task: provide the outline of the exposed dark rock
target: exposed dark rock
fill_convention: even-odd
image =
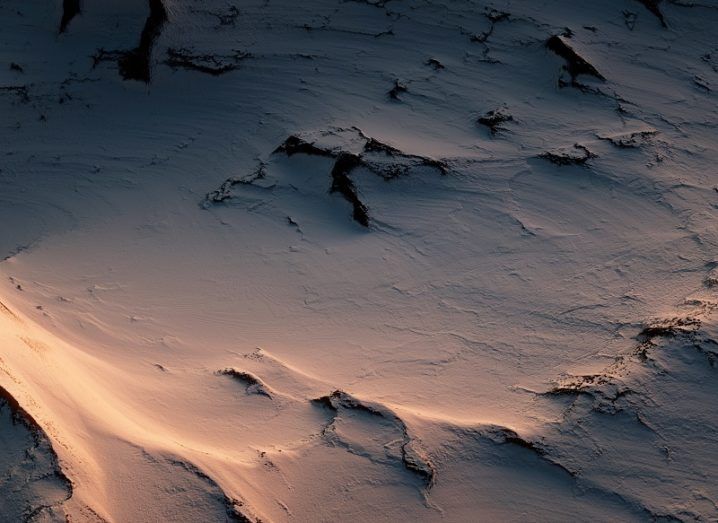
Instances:
[[[494,135],[503,130],[502,125],[507,122],[513,121],[513,117],[505,109],[501,108],[500,109],[492,110],[488,112],[483,116],[478,119],[478,123],[487,127],[488,127],[492,135]]]
[[[575,395],[588,393],[587,388],[593,386],[603,385],[609,382],[608,378],[606,376],[599,374],[588,375],[574,376],[571,380],[564,381],[550,389],[545,394],[550,396]]]
[[[264,163],[260,163],[256,170],[250,176],[242,178],[236,177],[232,177],[225,180],[219,188],[207,194],[202,204],[206,209],[209,205],[224,202],[232,197],[232,188],[238,185],[246,184],[251,184],[257,180],[262,179],[266,176]]]
[[[656,130],[651,129],[651,130],[636,131],[624,134],[611,135],[605,136],[598,136],[599,139],[608,141],[613,145],[620,148],[638,148],[651,138],[657,134]]]
[[[334,193],[338,191],[346,200],[352,204],[353,210],[353,219],[366,228],[369,226],[369,215],[367,206],[359,199],[357,190],[355,185],[349,176],[354,169],[362,165],[362,161],[359,156],[349,153],[341,153],[337,159],[331,172],[332,182],[330,192]]]
[[[29,103],[30,99],[28,87],[24,85],[20,86],[0,86],[0,93],[4,93],[2,92],[13,94],[23,103]]]
[[[60,23],[59,29],[59,33],[64,33],[67,29],[69,25],[73,18],[81,13],[81,9],[80,0],[63,0],[63,10],[62,17]]]
[[[483,14],[493,23],[497,23],[501,21],[508,20],[510,16],[510,13],[501,11],[492,8],[487,11]]]
[[[363,148],[364,152],[381,152],[387,155],[392,156],[396,156],[404,154],[399,150],[374,138],[368,138],[368,139]]]
[[[311,143],[306,142],[298,136],[292,135],[287,138],[278,148],[273,151],[274,154],[279,153],[283,153],[290,157],[296,154],[302,154],[318,156],[331,157],[335,156],[335,152],[320,148]]]
[[[180,68],[192,70],[200,72],[214,76],[218,76],[239,69],[241,61],[251,56],[251,54],[236,50],[230,55],[197,54],[186,48],[170,48],[167,50],[168,58],[165,62],[167,65],[175,69]]]
[[[435,58],[430,58],[424,63],[427,65],[431,67],[435,70],[441,70],[445,69],[445,67],[442,62]]]
[[[436,479],[436,472],[434,466],[416,445],[412,438],[404,421],[388,408],[378,404],[362,401],[343,391],[337,390],[328,395],[313,399],[312,403],[332,411],[337,414],[343,409],[360,411],[370,415],[382,418],[393,423],[402,435],[401,460],[404,467],[421,478],[427,490],[432,487]],[[326,436],[336,420],[336,414],[321,433]]]
[[[249,372],[239,370],[232,368],[227,368],[217,372],[219,373],[217,374],[229,376],[239,381],[245,385],[246,393],[252,395],[261,395],[271,399],[272,395],[269,390],[269,389],[260,378]]]
[[[422,165],[432,168],[440,172],[441,175],[447,175],[449,172],[449,165],[445,161],[426,157],[422,157]]]
[[[150,12],[140,36],[140,41],[137,47],[131,50],[111,50],[99,49],[93,56],[93,68],[102,62],[109,61],[117,62],[120,75],[126,80],[135,80],[150,83],[151,77],[151,58],[154,45],[168,19],[168,15],[162,0],[149,0]]]
[[[599,73],[596,68],[574,50],[572,46],[568,44],[564,36],[554,35],[547,40],[546,44],[547,48],[565,60],[566,63],[564,67],[569,74],[571,78],[572,85],[576,85],[576,78],[580,75],[585,75],[592,76],[601,80],[605,80],[604,76]]]
[[[361,155],[362,165],[375,174],[387,180],[395,179],[400,176],[407,175],[414,167],[429,167],[438,171],[443,175],[449,174],[449,166],[443,161],[423,156],[407,154],[398,149],[373,138],[366,137],[366,142]]]
[[[366,140],[361,154],[357,155],[353,153],[323,149],[306,142],[295,136],[289,138],[274,152],[281,152],[290,156],[297,153],[333,157],[337,158],[331,172],[332,180],[330,192],[338,192],[353,205],[353,218],[364,227],[368,227],[370,222],[368,208],[360,199],[355,185],[349,176],[356,169],[362,167],[387,180],[391,180],[409,173],[412,168],[422,166],[432,168],[439,171],[443,175],[448,174],[448,166],[442,161],[431,158],[414,155],[407,155],[398,149],[373,138],[365,136],[361,131],[356,130],[361,137]]]
[[[404,84],[399,81],[400,80],[395,80],[392,89],[388,93],[389,97],[394,100],[400,100],[400,95],[404,93],[408,92],[408,87]]]
[[[506,12],[499,11],[495,9],[489,9],[483,13],[490,23],[488,30],[481,33],[470,35],[470,41],[477,43],[486,43],[495,30],[495,27],[499,22],[509,20],[510,14]]]
[[[344,29],[333,27],[327,23],[320,25],[314,25],[304,24],[298,27],[308,32],[321,31],[353,35],[365,36],[375,38],[379,38],[387,36],[393,36],[394,32],[392,28],[376,32],[372,32],[353,30]]]
[[[369,5],[374,7],[385,8],[387,4],[391,2],[393,0],[350,0],[350,1],[364,4]]]
[[[623,13],[624,18],[624,22],[626,26],[629,30],[633,31],[635,27],[637,19],[637,14],[632,11],[624,10]]]
[[[541,395],[551,397],[566,397],[574,400],[580,397],[588,397],[591,401],[591,409],[596,412],[610,415],[614,415],[627,410],[635,414],[630,406],[620,400],[639,393],[624,385],[611,374],[614,369],[608,369],[605,374],[599,374],[575,376],[563,380]],[[620,366],[621,359],[618,360]]]
[[[171,466],[176,467],[192,475],[200,480],[212,490],[215,494],[217,501],[223,505],[226,512],[226,521],[241,523],[261,523],[261,520],[252,518],[244,513],[245,503],[237,499],[229,497],[220,486],[209,475],[192,463],[182,459],[171,458],[159,459],[143,450],[144,457],[149,463],[156,464],[161,464],[165,463]]]
[[[203,203],[204,207],[208,203],[220,203],[231,198],[232,194],[231,190],[234,186],[245,183],[251,183],[239,178],[233,178],[235,177],[226,179],[219,188],[207,194]]]
[[[660,8],[661,0],[635,0],[641,3],[644,7],[658,19],[663,27],[667,29],[667,23],[665,18]]]
[[[677,317],[658,321],[645,325],[636,338],[642,342],[650,341],[654,338],[659,337],[669,338],[684,334],[695,332],[701,325],[700,319],[691,317]]]
[[[598,157],[586,147],[580,144],[574,144],[572,149],[560,151],[550,151],[544,153],[538,156],[560,166],[575,165],[585,165],[589,160]]]
[[[9,408],[12,415],[13,423],[20,423],[26,426],[38,435],[44,433],[40,425],[31,414],[26,411],[12,394],[4,388],[0,386],[0,401]],[[0,304],[3,310],[10,312],[4,304]]]
[[[297,228],[299,228],[299,224],[290,216],[287,216],[287,222],[288,224]]]
[[[423,167],[433,169],[444,175],[448,174],[449,168],[446,162],[428,157],[407,154],[396,148],[364,134],[357,128],[341,131],[355,133],[364,141],[361,153],[357,154],[336,148],[323,147],[292,134],[278,147],[274,150],[272,154],[283,154],[289,157],[299,154],[335,159],[330,174],[332,182],[329,189],[329,193],[338,193],[352,205],[352,218],[363,227],[369,227],[370,221],[368,206],[360,199],[358,190],[351,177],[352,173],[360,167],[388,181],[409,174],[414,168]],[[250,185],[265,176],[264,163],[252,176],[240,178],[235,177],[229,178],[217,189],[207,194],[202,204],[205,208],[232,198],[232,191],[235,186]]]
[[[481,44],[483,48],[481,61],[494,64],[500,61],[489,56],[490,50],[488,44],[489,38],[493,35],[497,25],[502,22],[509,21],[511,16],[509,13],[490,8],[492,9],[486,8],[483,15],[489,22],[489,27],[484,31],[478,33],[468,32],[462,29],[463,34],[468,34],[469,40],[473,43]]]
[[[480,431],[479,435],[489,439],[494,442],[500,444],[514,445],[530,451],[548,463],[559,468],[564,472],[573,477],[577,476],[576,472],[569,469],[565,466],[549,456],[547,451],[540,443],[526,439],[513,430],[503,426],[491,426],[486,429]]]
[[[262,523],[262,519],[254,519],[245,514],[243,510],[244,503],[241,501],[234,498],[225,497],[225,503],[227,511],[227,515],[230,521],[238,523]]]
[[[73,485],[60,467],[58,457],[47,435],[35,418],[24,409],[10,392],[0,386],[0,445],[3,455],[0,473],[0,519],[4,521],[55,521],[65,516],[61,506],[73,495]]]
[[[694,74],[693,79],[694,84],[702,90],[706,92],[712,92],[712,89],[708,81],[704,78],[699,75],[695,75]]]
[[[150,11],[141,35],[139,45],[135,49],[125,53],[121,56],[118,62],[122,78],[143,81],[149,84],[151,76],[151,56],[155,41],[160,36],[163,26],[168,20],[168,15],[162,0],[149,0],[149,5]]]

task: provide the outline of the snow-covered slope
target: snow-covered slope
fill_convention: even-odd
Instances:
[[[718,355],[718,158],[716,92],[718,88],[718,5],[708,0],[509,1],[437,0],[56,1],[0,0],[0,368],[0,521],[438,521],[715,520],[718,516],[718,423],[716,359]]]

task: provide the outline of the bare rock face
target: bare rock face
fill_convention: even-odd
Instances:
[[[72,485],[60,468],[57,457],[47,437],[35,422],[4,389],[0,389],[0,447],[2,451],[0,459],[0,512],[3,521],[34,522],[65,522],[65,514],[62,505],[72,494]]]
[[[354,175],[359,171],[366,171],[388,182],[407,176],[418,170],[427,170],[443,175],[449,174],[450,169],[447,161],[404,152],[375,138],[367,136],[357,127],[346,129],[338,129],[323,131],[318,134],[323,137],[318,140],[296,135],[291,135],[273,151],[272,155],[284,155],[290,158],[299,155],[331,159],[332,163],[329,175],[330,180],[329,193],[339,195],[352,205],[352,219],[362,227],[369,228],[371,223],[370,206],[362,199],[361,192],[354,180]],[[207,194],[202,204],[204,208],[230,200],[234,194],[233,189],[249,185],[263,186],[270,189],[274,188],[277,184],[270,181],[270,157],[248,176],[228,178],[219,188]],[[332,146],[322,143],[328,136],[339,140],[340,144]]]
[[[94,54],[93,59],[95,66],[104,61],[116,62],[121,76],[126,80],[135,80],[150,84],[152,72],[152,56],[155,43],[160,36],[165,25],[169,20],[167,9],[162,0],[148,0],[149,13],[139,37],[139,44],[134,49],[106,50],[102,47]]]
[[[75,17],[81,13],[81,7],[80,0],[63,0],[63,11],[62,18],[60,23],[59,32],[62,33],[66,31],[70,23]]]

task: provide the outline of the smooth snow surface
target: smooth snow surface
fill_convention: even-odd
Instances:
[[[0,0],[0,403],[0,522],[428,521],[718,521],[718,86],[718,5],[712,0],[526,0],[229,0]]]

